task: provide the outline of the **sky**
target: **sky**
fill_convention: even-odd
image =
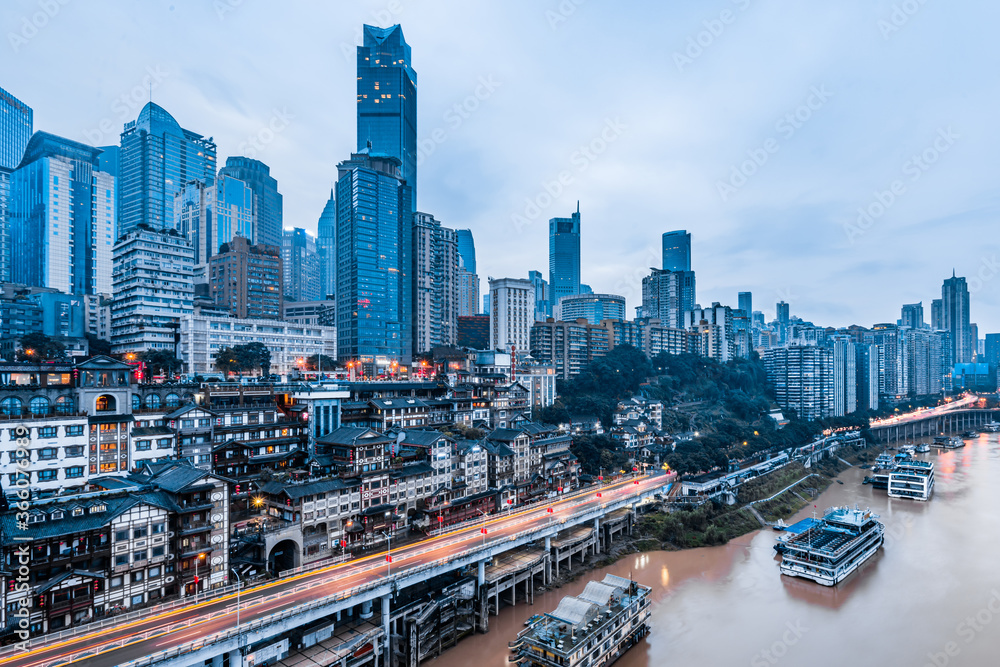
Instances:
[[[1000,252],[997,177],[1000,47],[995,37],[1000,3],[977,0],[845,0],[822,3],[734,0],[616,3],[582,0],[306,2],[302,0],[5,0],[0,7],[5,44],[0,45],[0,86],[34,108],[35,128],[94,145],[112,144],[151,96],[187,129],[215,138],[220,166],[229,155],[248,155],[268,163],[284,197],[284,224],[313,230],[336,178],[336,165],[355,150],[355,53],[363,25],[402,25],[418,75],[419,207],[448,226],[473,230],[481,279],[547,274],[547,220],[581,209],[583,281],[599,292],[623,294],[631,314],[641,300],[641,278],[660,263],[660,234],[677,228],[691,231],[699,303],[736,305],[738,291],[753,291],[754,308],[773,318],[777,300],[789,301],[792,315],[827,327],[897,321],[902,304],[923,301],[926,316],[952,270],[970,281],[972,319],[984,333],[1000,332]]]

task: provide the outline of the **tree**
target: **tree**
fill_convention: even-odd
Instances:
[[[20,348],[16,354],[16,361],[39,361],[66,358],[65,346],[61,343],[42,333],[34,332],[22,336],[19,341]]]
[[[304,370],[315,371],[330,372],[334,370],[339,366],[336,360],[326,355],[317,354],[306,358]]]
[[[215,357],[215,368],[224,373],[238,373],[258,371],[263,375],[269,374],[271,362],[271,353],[263,343],[254,342],[247,344],[220,348]]]
[[[111,343],[105,339],[99,338],[92,334],[88,333],[86,337],[88,341],[89,353],[92,356],[102,355],[106,356],[110,356],[112,353]]]
[[[148,350],[142,353],[141,357],[146,366],[147,372],[151,375],[172,375],[180,371],[182,363],[173,352],[163,349],[159,350]]]

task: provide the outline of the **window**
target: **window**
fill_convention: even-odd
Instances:
[[[129,539],[128,535],[128,531],[129,530],[125,529],[115,531],[115,541],[126,541]]]
[[[140,594],[138,595],[132,596],[131,601],[132,606],[137,606],[143,604],[144,599],[144,595]]]
[[[123,583],[123,576],[113,576],[110,581],[110,588],[116,588],[121,587]],[[122,563],[116,563],[116,565]]]
[[[59,414],[72,414],[75,410],[74,400],[68,396],[60,396],[55,403],[55,412]]]
[[[136,442],[136,451],[149,451],[151,448],[151,440],[140,440]]]
[[[128,565],[129,560],[127,554],[123,554],[115,556],[115,566],[119,566]]]
[[[38,450],[38,460],[53,460],[57,458],[57,448],[51,447],[46,447]]]
[[[147,560],[148,555],[147,550],[141,550],[133,553],[133,562],[138,562]]]
[[[84,431],[84,427],[81,425],[71,425],[65,427],[65,436],[79,436],[83,435]]]
[[[158,566],[154,567],[151,567],[148,572],[148,577],[151,579],[160,576],[161,570],[162,569]]]
[[[141,407],[141,400],[138,394],[133,394],[131,398],[132,408],[133,411],[138,411]]]
[[[194,420],[192,419],[183,419],[185,420],[181,420],[181,427],[184,428],[193,428],[194,426]]]
[[[83,466],[74,466],[66,468],[66,479],[72,479],[83,478],[84,470]]]
[[[172,447],[172,438],[162,438],[157,440],[157,449],[168,449]]]
[[[138,539],[146,537],[148,534],[148,526],[138,526],[133,529],[133,538]]]
[[[152,548],[152,557],[154,558],[163,556],[165,552],[165,546],[156,546]]]
[[[38,472],[38,479],[40,482],[47,481],[55,481],[57,478],[57,470],[46,470]]]
[[[30,399],[29,408],[32,415],[44,415],[48,413],[50,404],[48,399],[43,396],[38,396]]]
[[[235,414],[231,416],[231,424],[237,425],[239,424],[243,424],[243,415],[235,415]]]
[[[211,425],[211,420],[208,418],[202,418],[198,419],[198,426],[201,427],[207,427]]]
[[[38,430],[38,436],[41,438],[53,438],[57,436],[57,427],[53,426],[47,426],[45,427],[40,427]]]
[[[180,399],[178,395],[173,393],[169,393],[165,398],[165,403],[166,407],[170,408],[174,408],[180,406]]]
[[[145,407],[149,409],[159,409],[161,405],[161,400],[159,395],[153,394],[148,394],[145,400]]]
[[[132,573],[132,579],[133,583],[138,583],[143,581],[144,575],[142,571]]]
[[[161,534],[165,532],[165,523],[157,523],[152,525],[152,534]]]
[[[0,401],[0,412],[7,416],[20,416],[22,409],[22,403],[17,397],[8,397]]]

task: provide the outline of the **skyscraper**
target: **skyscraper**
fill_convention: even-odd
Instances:
[[[684,312],[694,309],[696,285],[694,271],[671,271],[652,268],[652,274],[642,279],[642,305],[639,309],[639,317],[659,319],[664,326],[675,328],[684,328]]]
[[[787,326],[790,320],[790,309],[789,304],[783,301],[781,301],[776,304],[776,318],[780,326]]]
[[[456,230],[457,238],[457,250],[466,270],[472,273],[477,273],[476,262],[476,255],[474,239],[472,232],[468,229],[460,229]]]
[[[112,251],[115,231],[115,178],[99,169],[99,149],[44,132],[38,132],[31,137],[19,167],[12,172],[10,182],[11,280],[25,284],[53,288],[69,294],[111,294]]]
[[[626,320],[626,302],[624,296],[609,294],[582,294],[568,296],[561,298],[557,306],[558,313],[555,319],[566,322],[574,322],[580,318],[585,318],[590,324],[598,325],[604,320]]]
[[[943,299],[933,299],[931,305],[931,328],[936,331],[943,330],[944,328]]]
[[[320,299],[332,299],[336,293],[336,264],[337,260],[336,251],[336,201],[333,190],[331,188],[330,197],[326,203],[318,221],[317,251],[319,255],[320,271]]]
[[[337,218],[337,284],[338,358],[377,365],[395,360],[408,364],[412,357],[412,303],[411,266],[413,217],[410,187],[401,174],[401,161],[397,157],[366,148],[338,165],[338,180],[336,186]]]
[[[965,277],[956,277],[953,271],[953,276],[945,280],[942,287],[942,328],[951,334],[951,345],[950,366],[959,363],[971,363],[974,352],[972,348],[969,307],[970,303],[968,289]]]
[[[474,240],[471,230],[463,229],[457,231],[457,250],[459,258],[458,280],[459,286],[459,316],[466,317],[476,315],[480,312],[480,281],[476,269],[476,256]]]
[[[188,240],[195,252],[195,266],[206,266],[211,257],[218,253],[221,246],[230,242],[238,235],[254,244],[255,218],[254,204],[256,199],[252,190],[246,183],[234,177],[220,173],[217,179],[207,185],[200,181],[189,181],[174,196],[173,210],[175,218],[172,228],[177,230]]]
[[[257,200],[252,189],[244,182],[232,176],[220,174],[213,185],[215,189],[215,211],[216,245],[211,254],[216,254],[221,246],[230,242],[237,236],[244,238],[253,243],[258,243],[255,234],[255,213],[254,204]]]
[[[219,176],[228,176],[239,180],[246,184],[253,192],[254,227],[253,234],[247,238],[260,245],[280,246],[283,228],[283,196],[278,192],[276,179],[271,176],[269,167],[261,161],[246,157],[229,157],[226,161],[226,165],[219,170]]]
[[[554,218],[549,220],[549,270],[550,304],[558,303],[559,298],[580,293],[581,271],[580,237],[581,231],[581,221],[578,201],[577,211],[569,218]]]
[[[20,164],[33,130],[33,109],[0,88],[0,282],[11,280],[10,222],[8,216],[11,172]]]
[[[312,234],[301,228],[284,229],[282,239],[281,252],[283,271],[284,298],[290,301],[314,301],[320,299],[320,286],[321,268],[316,239]]]
[[[751,318],[753,314],[752,303],[752,292],[738,292],[738,308],[744,312],[747,319]]]
[[[282,268],[280,252],[278,246],[253,245],[244,237],[236,236],[229,242],[222,244],[220,251],[210,259],[208,271],[211,297],[216,304],[229,309],[231,316],[242,319],[283,319]]]
[[[851,338],[846,336],[839,336],[833,340],[833,350],[833,416],[844,416],[854,412],[858,409],[857,392],[857,352],[855,344]]]
[[[1000,366],[1000,334],[985,334],[985,363],[989,364],[996,371]]]
[[[357,48],[357,142],[359,153],[370,144],[372,153],[396,157],[400,162],[400,176],[411,189],[409,214],[417,207],[417,75],[412,66],[410,46],[406,42],[400,25],[383,28],[365,25],[363,29],[363,44]]]
[[[181,128],[175,119],[163,108],[150,101],[141,111],[136,121],[128,123],[121,135],[119,163],[118,234],[124,234],[142,223],[154,229],[172,228],[175,223],[174,205],[176,193],[191,180],[211,184],[216,176],[216,146],[212,139]]]
[[[691,234],[683,230],[664,233],[662,237],[662,269],[668,271],[692,271],[691,252]]]
[[[529,281],[534,285],[535,295],[534,319],[539,322],[543,322],[548,318],[553,316],[553,309],[550,297],[550,284],[542,277],[542,273],[538,271],[529,271]]]
[[[901,326],[908,327],[914,329],[920,329],[925,327],[922,301],[915,304],[903,304],[901,311]]]
[[[762,354],[768,381],[774,392],[777,403],[783,408],[795,410],[799,420],[813,420],[833,415],[834,380],[833,373],[833,350],[826,347],[796,345],[769,349]]]
[[[489,287],[490,311],[490,349],[509,352],[522,353],[528,352],[530,343],[530,331],[534,321],[534,287],[530,281],[520,279],[504,278],[490,280]]]
[[[416,212],[413,221],[413,254],[415,265],[413,271],[414,286],[413,335],[414,351],[418,353],[431,351],[434,347],[455,345],[457,341],[457,323],[459,300],[457,235],[455,230],[444,227],[430,214]]]

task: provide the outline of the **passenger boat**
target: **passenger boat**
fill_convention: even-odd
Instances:
[[[842,581],[856,570],[882,546],[884,539],[884,526],[871,511],[845,507],[830,508],[818,524],[785,541],[780,569],[782,574],[811,580],[825,586],[832,586]]]
[[[991,433],[1000,432],[1000,423],[995,422],[991,422],[986,424],[982,428],[983,432],[989,432]]]
[[[962,437],[964,439],[974,439],[978,438],[979,434],[973,430],[963,432]]]
[[[887,493],[889,497],[898,498],[906,498],[923,501],[928,500],[933,492],[934,480],[934,465],[931,461],[913,460],[901,462],[890,474]]]
[[[915,446],[914,453],[928,453],[930,450],[930,445],[926,443],[920,443]]]
[[[932,446],[945,449],[953,449],[962,447],[966,444],[961,438],[954,436],[935,436]]]
[[[889,475],[896,465],[896,459],[885,451],[876,458],[875,463],[872,468],[872,475],[866,478],[874,488],[884,489],[888,487]]]

